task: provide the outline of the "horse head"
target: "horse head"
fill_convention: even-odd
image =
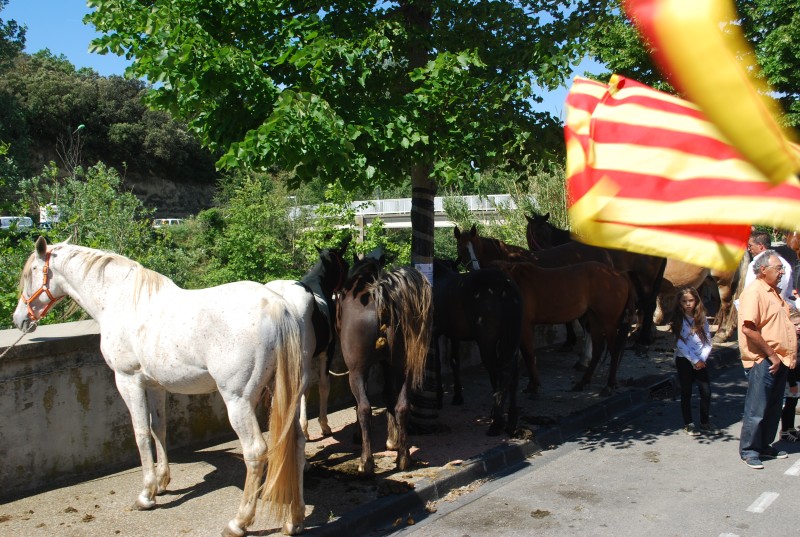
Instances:
[[[316,267],[312,271],[318,279],[323,291],[329,298],[341,289],[347,277],[349,269],[349,265],[344,258],[344,253],[349,245],[349,238],[337,248],[317,249],[319,256],[319,260]]]
[[[58,302],[66,296],[66,292],[62,291],[57,274],[50,267],[52,249],[48,250],[48,246],[45,237],[39,237],[35,245],[35,250],[28,259],[21,274],[19,287],[20,299],[13,315],[14,324],[22,331],[27,332],[35,330],[38,321]]]
[[[527,243],[530,250],[537,251],[549,249],[573,240],[568,230],[558,228],[549,221],[550,215],[549,212],[544,215],[533,214],[533,216],[525,215],[527,221],[526,234]]]
[[[454,229],[454,235],[457,242],[457,261],[469,269],[476,270],[480,268],[478,260],[478,251],[480,244],[478,233],[475,225],[473,224],[469,232],[461,232],[457,226]]]

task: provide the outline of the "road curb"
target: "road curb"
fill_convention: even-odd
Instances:
[[[632,419],[644,411],[648,402],[654,399],[654,395],[672,390],[676,382],[674,373],[669,372],[652,379],[646,386],[629,390],[613,396],[584,410],[563,418],[555,425],[537,430],[535,439],[517,441],[491,449],[450,469],[444,468],[437,477],[424,479],[418,482],[414,490],[403,494],[380,498],[360,507],[325,525],[308,529],[307,534],[313,537],[321,537],[364,534],[372,530],[391,527],[399,518],[404,526],[409,516],[425,508],[428,502],[440,500],[450,492],[478,480],[497,476],[503,473],[511,473],[522,467],[530,457],[545,450],[552,449],[579,435],[588,429],[611,421],[617,418]],[[739,365],[738,347],[716,347],[712,356],[711,367],[718,369]]]
[[[478,480],[513,471],[523,466],[531,456],[548,449],[552,449],[592,427],[608,422],[623,413],[627,415],[644,408],[646,402],[652,399],[651,394],[672,385],[672,374],[666,374],[648,387],[634,389],[614,396],[585,410],[561,419],[555,426],[538,429],[534,440],[521,440],[493,448],[451,469],[444,468],[437,477],[424,479],[418,482],[414,490],[403,494],[380,498],[347,513],[336,520],[321,526],[307,529],[307,535],[321,537],[362,534],[383,527],[391,526],[399,517],[404,525],[408,516],[425,508],[428,502],[440,500],[449,492]]]

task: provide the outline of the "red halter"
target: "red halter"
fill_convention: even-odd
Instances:
[[[58,297],[53,296],[49,289],[49,281],[50,277],[49,266],[51,252],[46,252],[45,262],[43,268],[43,282],[39,289],[32,294],[29,298],[26,298],[23,292],[21,297],[27,308],[29,318],[33,321],[37,321],[44,317],[49,310],[59,301],[64,298],[64,296]],[[39,317],[37,317],[30,304],[39,297],[42,293],[46,294],[50,301],[44,308]]]

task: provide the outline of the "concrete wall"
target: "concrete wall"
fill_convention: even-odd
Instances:
[[[0,330],[0,355],[10,347],[0,363],[0,499],[15,497],[139,465],[129,414],[116,388],[112,371],[105,363],[99,351],[100,336],[94,320],[40,327],[15,344],[21,333],[15,330]],[[224,404],[217,393],[197,396],[170,395],[168,399],[168,448],[200,446],[235,438],[229,424]],[[346,376],[332,378],[331,410],[354,404]],[[461,347],[462,367],[467,368],[480,363],[470,344]],[[558,335],[551,326],[541,330],[539,344],[551,344]],[[318,412],[318,391],[312,386],[309,401],[309,417],[315,417]],[[332,365],[332,371],[347,371],[339,355]],[[370,381],[370,392],[380,392],[379,378]],[[314,371],[311,378],[315,381],[318,373]]]

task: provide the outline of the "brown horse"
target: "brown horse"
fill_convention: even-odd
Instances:
[[[396,465],[401,470],[409,469],[411,461],[407,439],[407,424],[409,408],[409,390],[421,386],[431,333],[432,317],[432,289],[424,275],[414,268],[402,267],[387,271],[382,268],[382,258],[365,257],[351,268],[337,304],[336,322],[343,356],[349,371],[349,383],[357,405],[356,410],[361,433],[362,451],[359,472],[365,476],[374,476],[374,460],[370,440],[370,422],[372,411],[367,394],[367,381],[372,364],[381,363],[384,370],[384,397],[387,410],[388,429],[387,450],[397,450]]]
[[[463,404],[462,387],[460,381],[457,349],[459,341],[474,341],[480,353],[482,364],[488,372],[493,394],[492,419],[487,435],[494,436],[502,433],[504,426],[509,434],[514,432],[518,418],[516,403],[518,379],[518,363],[522,309],[522,298],[516,285],[501,271],[493,269],[479,270],[466,273],[458,273],[449,261],[435,259],[433,268],[434,338],[441,335],[449,337],[452,343],[451,363],[454,379],[454,404]],[[437,389],[441,390],[441,361],[437,361]],[[508,419],[504,420],[503,411],[508,404]],[[442,394],[438,394],[440,406]]]
[[[474,224],[469,231],[462,233],[458,227],[454,227],[454,235],[457,241],[457,246],[459,261],[466,266],[474,268],[485,267],[496,261],[513,262],[526,261],[535,263],[538,267],[549,268],[554,268],[592,261],[612,266],[611,258],[606,251],[577,242],[571,242],[548,249],[534,252],[521,247],[510,245],[499,239],[479,235]],[[577,340],[571,321],[565,325],[567,339],[561,350],[570,350]],[[575,366],[581,368],[586,365],[580,362]],[[584,360],[589,360],[588,351]]]
[[[634,312],[635,292],[628,276],[605,265],[595,262],[582,263],[553,269],[541,268],[532,263],[524,262],[514,263],[495,261],[492,265],[506,272],[517,285],[523,298],[522,332],[520,346],[532,384],[531,391],[536,392],[540,384],[534,348],[535,325],[565,323],[583,316],[587,316],[592,345],[592,359],[582,378],[572,389],[580,391],[588,384],[605,348],[609,350],[611,358],[608,380],[601,393],[608,396],[616,387],[616,374],[630,327],[630,317]]]
[[[542,215],[526,216],[527,222],[526,236],[529,247],[538,254],[540,249],[548,251],[570,244],[581,245],[583,250],[603,252],[609,256],[611,266],[620,271],[627,273],[637,291],[637,307],[641,316],[637,339],[638,344],[646,345],[652,342],[653,332],[653,316],[657,306],[657,300],[668,261],[664,258],[614,249],[609,249],[586,245],[574,239],[569,231],[557,227],[549,222],[549,213]]]

